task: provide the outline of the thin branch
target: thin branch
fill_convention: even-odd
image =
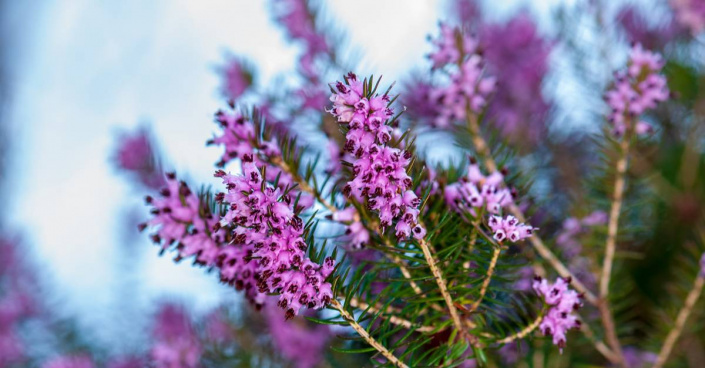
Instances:
[[[500,340],[496,341],[497,343],[504,344],[509,343],[515,340],[523,338],[536,329],[540,324],[543,318],[543,313],[539,313],[536,319],[530,324],[523,329],[512,335],[506,337]]]
[[[693,287],[686,298],[685,304],[679,312],[677,316],[676,323],[667,336],[661,350],[653,367],[656,368],[661,368],[666,362],[675,344],[682,333],[686,322],[700,296],[705,283],[705,279],[701,273],[699,273],[694,283]]]
[[[331,306],[337,310],[341,315],[341,317],[347,321],[350,325],[368,344],[374,348],[395,366],[401,368],[408,368],[408,366],[402,362],[368,333],[366,329],[359,325],[352,315],[349,314],[337,300],[333,299],[331,302]]]
[[[394,315],[388,315],[388,313],[400,313],[400,311],[391,307],[386,308],[382,311],[383,307],[378,305],[372,306],[356,298],[350,298],[350,305],[357,308],[370,311],[374,313],[382,312],[387,320],[391,323],[402,326],[408,329],[416,331],[416,332],[425,333],[434,331],[436,328],[432,326],[422,326]]]
[[[612,363],[619,363],[618,357],[614,354],[606,344],[600,340],[596,338],[593,332],[587,323],[583,323],[581,326],[581,330],[586,336],[592,342],[596,349]]]
[[[609,289],[609,285],[616,246],[616,237],[618,232],[620,215],[626,183],[625,179],[628,163],[628,159],[630,143],[631,138],[626,134],[620,143],[620,156],[616,164],[617,174],[615,182],[613,199],[611,205],[610,215],[608,225],[608,231],[605,254],[600,282],[600,295],[603,299],[608,295]]]
[[[449,293],[447,287],[447,285],[432,255],[428,244],[425,239],[420,239],[419,244],[424,254],[424,255],[438,286],[441,293],[447,305],[453,323],[457,331],[463,335],[467,336],[470,341],[474,346],[477,342],[477,338],[467,333],[462,324],[457,310]]]
[[[489,285],[495,269],[502,247],[495,246],[491,260],[487,271],[486,276],[481,287],[480,295],[475,302],[474,301],[469,310],[471,312],[475,311],[481,303],[486,293],[487,289]]]
[[[417,295],[421,295],[423,292],[418,285],[413,279],[412,281],[412,276],[410,272],[406,266],[401,258],[393,254],[387,252],[383,252],[384,255],[398,267],[404,277],[409,281],[410,285],[414,291]],[[392,247],[388,239],[384,238],[386,245]]]
[[[616,164],[616,176],[613,196],[608,224],[608,233],[605,248],[605,255],[600,282],[600,302],[598,306],[601,315],[607,341],[610,345],[612,350],[617,356],[621,365],[626,367],[626,363],[623,356],[621,346],[616,331],[616,327],[609,306],[608,298],[610,281],[616,247],[616,239],[619,227],[619,220],[626,184],[626,173],[628,165],[629,151],[632,133],[631,123],[627,122],[627,130],[620,143],[620,155]]]
[[[579,292],[584,294],[585,300],[594,305],[598,305],[598,298],[573,274],[562,263],[545,245],[535,232],[529,239],[530,242],[538,254],[556,270],[562,277],[566,278],[570,277],[572,280],[572,286]],[[469,114],[467,119],[468,125],[477,153],[483,161],[487,170],[491,173],[497,171],[497,166],[490,152],[489,147],[480,133],[477,117],[473,114]],[[522,211],[512,202],[509,207],[509,211],[521,222],[526,222],[526,219]]]

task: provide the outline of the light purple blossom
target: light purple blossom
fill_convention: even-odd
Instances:
[[[700,273],[704,278],[705,276],[705,253],[704,253],[701,258],[700,261]]]
[[[395,229],[396,236],[401,239],[405,239],[412,235],[417,239],[422,239],[425,235],[426,231],[418,222],[420,200],[411,188],[412,180],[406,172],[412,157],[411,152],[388,146],[394,135],[393,127],[387,122],[393,115],[393,110],[389,107],[390,99],[388,95],[364,95],[363,81],[358,80],[356,74],[350,73],[345,77],[345,82],[336,82],[335,91],[329,99],[334,103],[330,113],[337,118],[338,122],[347,126],[345,150],[355,156],[353,164],[353,179],[345,185],[343,192],[346,196],[355,198],[360,203],[366,202],[368,208],[378,212],[382,229],[393,226],[393,220],[398,219]]]
[[[477,215],[476,209],[486,208],[490,213],[495,214],[499,213],[501,209],[511,204],[513,201],[514,196],[512,191],[504,186],[504,177],[501,172],[497,171],[487,176],[482,173],[480,167],[472,157],[471,162],[469,166],[467,175],[461,178],[461,180],[445,187],[444,192],[445,201],[449,206],[459,212],[468,212],[474,215]]]
[[[508,239],[510,241],[514,243],[530,237],[533,233],[537,229],[529,225],[520,222],[513,216],[509,215],[504,218],[497,215],[491,215],[488,220],[488,224],[494,233],[493,237],[497,242],[501,243]]]
[[[623,135],[627,128],[631,128],[638,134],[648,134],[652,129],[651,125],[644,121],[637,121],[635,127],[626,127],[630,117],[637,117],[646,111],[655,108],[659,102],[665,101],[670,97],[665,76],[659,74],[665,63],[660,55],[644,49],[638,44],[632,48],[627,69],[616,73],[613,87],[606,93],[605,98],[609,106],[612,110],[608,117],[610,122],[614,125],[614,131],[616,135]]]
[[[566,334],[568,330],[580,327],[581,322],[573,312],[578,310],[582,305],[581,295],[569,288],[570,279],[558,278],[555,283],[551,284],[546,279],[536,276],[533,283],[533,288],[543,299],[548,306],[548,310],[541,322],[539,328],[544,335],[551,336],[554,344],[558,346],[561,350],[565,347],[566,341]]]

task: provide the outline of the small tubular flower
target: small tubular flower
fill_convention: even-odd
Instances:
[[[566,342],[566,334],[568,330],[580,327],[581,322],[573,312],[582,307],[581,295],[569,288],[570,279],[558,278],[555,283],[551,284],[545,279],[535,276],[532,286],[538,295],[542,297],[544,301],[548,306],[548,310],[540,324],[539,328],[544,335],[552,336],[553,342],[556,345],[562,350],[565,346]]]
[[[605,99],[611,110],[608,118],[614,127],[614,132],[617,136],[624,134],[631,117],[636,117],[648,110],[656,107],[659,102],[665,101],[670,97],[665,76],[659,74],[665,63],[660,55],[643,49],[641,45],[637,44],[632,48],[628,65],[626,70],[617,72],[615,76],[615,81],[611,89],[606,92]],[[645,134],[652,131],[651,125],[644,121],[637,121],[633,128],[637,134]]]
[[[491,213],[495,214],[499,213],[501,209],[509,205],[513,202],[514,196],[513,191],[505,187],[504,182],[504,175],[500,172],[496,172],[488,176],[484,175],[475,160],[471,158],[471,162],[468,168],[468,173],[457,182],[446,186],[444,190],[444,195],[446,203],[458,212],[469,211],[473,216],[477,214],[476,209],[485,208]]]
[[[514,243],[530,237],[537,228],[519,222],[515,217],[510,215],[505,218],[497,215],[491,215],[488,220],[488,224],[494,233],[493,237],[497,242],[501,243],[508,240]]]

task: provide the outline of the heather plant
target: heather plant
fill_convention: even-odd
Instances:
[[[552,102],[541,93],[551,51],[561,40],[544,39],[528,15],[519,15],[505,24],[485,23],[475,3],[458,2],[459,25],[442,21],[437,36],[430,37],[427,72],[415,72],[400,92],[382,78],[342,71],[336,44],[320,25],[320,14],[304,1],[286,1],[275,4],[276,18],[291,39],[304,45],[297,69],[303,83],[279,87],[276,95],[255,87],[248,99],[238,102],[238,93],[228,93],[228,106],[214,114],[219,130],[207,143],[223,151],[213,173],[223,184],[198,191],[172,173],[166,174],[167,186],[156,196],[146,197],[154,217],[140,226],[163,251],[171,253],[176,261],[187,259],[219,275],[220,281],[242,292],[248,303],[274,321],[271,341],[301,366],[315,366],[326,343],[336,352],[369,355],[371,364],[395,366],[437,366],[508,365],[545,359],[568,365],[586,363],[629,367],[672,362],[677,341],[689,331],[685,322],[692,319],[703,283],[699,223],[686,230],[692,235],[679,271],[690,275],[684,299],[671,298],[678,308],[655,304],[639,316],[628,316],[633,280],[624,276],[632,266],[626,255],[642,252],[633,244],[634,228],[654,225],[654,217],[638,215],[636,196],[657,196],[660,189],[644,181],[644,173],[629,172],[632,166],[643,166],[643,148],[665,138],[659,131],[661,105],[684,105],[672,93],[667,62],[661,54],[634,42],[625,61],[602,88],[601,133],[593,134],[591,151],[602,159],[583,166],[584,207],[574,212],[554,193],[539,193],[532,188],[543,168],[526,165],[526,159],[557,159],[549,149],[529,149],[549,142],[546,125]],[[461,159],[432,160],[424,136],[441,132],[454,142]],[[634,12],[622,14],[629,37],[647,39],[654,32],[638,31]],[[693,31],[698,29],[692,18],[682,16],[684,7],[674,2],[675,22]],[[290,330],[297,315],[324,326]],[[307,355],[281,344],[288,339],[306,340]],[[660,327],[649,313],[660,313],[676,321]],[[344,342],[332,342],[330,329],[346,335]],[[651,44],[664,45],[673,36],[670,32]],[[314,127],[322,134],[298,134]]]
[[[0,366],[83,367],[167,367],[171,368],[276,366],[511,367],[598,366],[629,367],[700,366],[704,344],[701,292],[705,283],[705,182],[703,150],[702,33],[705,26],[705,9],[699,0],[663,1],[664,19],[651,24],[634,3],[609,14],[598,0],[558,12],[558,32],[549,35],[528,12],[520,11],[503,21],[491,20],[476,1],[457,0],[425,44],[426,56],[413,71],[362,70],[349,55],[343,32],[334,28],[317,1],[283,0],[269,3],[274,21],[300,50],[293,72],[264,86],[255,62],[230,54],[219,68],[221,109],[213,112],[212,136],[198,137],[218,159],[202,165],[212,167],[212,178],[194,178],[189,172],[174,172],[156,133],[146,126],[120,134],[110,162],[145,199],[147,219],[136,226],[164,257],[203,269],[227,296],[221,306],[198,316],[178,301],[161,302],[152,312],[141,350],[115,355],[90,344],[71,343],[31,357],[19,326],[33,312],[31,300],[24,294],[14,257],[14,243],[0,241],[0,303]],[[562,81],[569,74],[583,89],[566,93]],[[586,23],[599,41],[581,39]],[[379,75],[401,74],[399,84]]]

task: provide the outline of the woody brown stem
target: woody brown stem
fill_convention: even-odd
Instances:
[[[367,331],[367,330],[357,323],[353,316],[349,314],[337,300],[333,299],[331,302],[331,306],[338,311],[343,319],[347,321],[354,330],[371,346],[386,358],[391,363],[395,366],[401,368],[409,368],[406,364],[402,362],[387,349],[373,338]]]

